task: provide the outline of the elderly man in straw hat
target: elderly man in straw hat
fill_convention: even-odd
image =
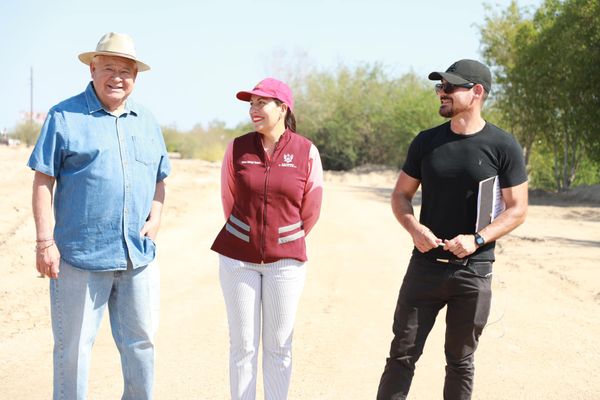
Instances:
[[[82,399],[86,397],[91,349],[107,304],[113,336],[120,353],[124,383],[123,399],[152,399],[154,367],[154,336],[157,328],[159,286],[155,239],[159,229],[165,193],[164,180],[171,169],[160,127],[150,112],[129,98],[139,71],[150,70],[149,66],[137,59],[132,39],[125,34],[109,33],[101,38],[95,51],[80,54],[79,59],[90,68],[92,81],[83,92],[56,105],[50,111],[27,165],[35,171],[33,186],[33,210],[36,227],[36,267],[40,273],[50,278],[51,315],[54,338],[54,399]]]

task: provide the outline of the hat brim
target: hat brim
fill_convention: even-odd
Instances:
[[[272,95],[272,94],[259,90],[255,90],[251,91],[241,91],[236,94],[236,98],[243,101],[250,101],[252,96],[255,95],[260,97],[273,98],[277,98]],[[281,99],[277,99],[280,100],[281,102]]]
[[[428,75],[429,80],[441,80],[443,79],[452,84],[464,84],[473,83],[461,77],[451,73],[445,72],[433,72]]]
[[[132,60],[136,63],[138,68],[138,72],[146,71],[151,69],[150,66],[135,58],[130,55],[116,52],[98,51],[88,52],[80,54],[78,57],[81,62],[89,66],[94,57],[99,55],[126,58]]]

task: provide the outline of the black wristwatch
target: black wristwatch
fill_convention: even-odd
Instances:
[[[478,248],[482,246],[486,243],[485,238],[478,233],[475,233],[474,236],[475,242]]]

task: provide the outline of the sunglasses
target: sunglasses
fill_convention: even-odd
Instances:
[[[446,82],[444,83],[436,84],[435,86],[435,90],[438,95],[442,90],[447,94],[451,94],[454,92],[459,88],[463,88],[470,89],[474,87],[476,85],[473,83],[457,84],[453,84]]]

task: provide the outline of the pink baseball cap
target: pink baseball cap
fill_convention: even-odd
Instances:
[[[252,95],[257,95],[257,96],[273,98],[277,99],[288,105],[288,106],[293,112],[294,102],[291,89],[283,82],[273,78],[266,78],[261,81],[250,91],[241,91],[236,94],[236,96],[239,100],[246,101],[250,101]]]

